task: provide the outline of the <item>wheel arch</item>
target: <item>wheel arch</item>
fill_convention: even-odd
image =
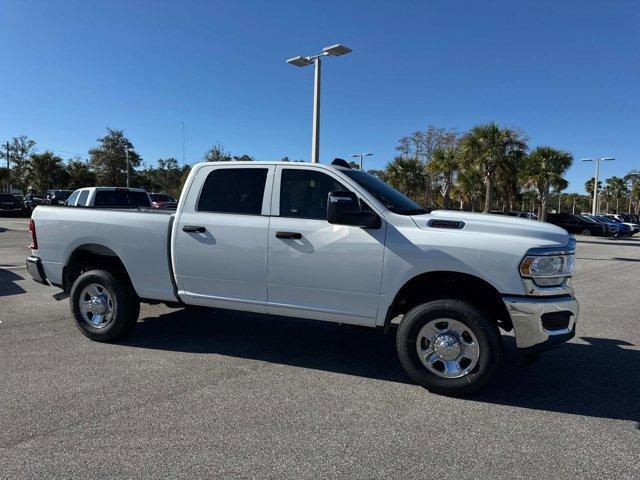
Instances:
[[[70,293],[73,284],[80,274],[88,270],[97,269],[108,271],[120,279],[126,282],[128,287],[135,292],[131,279],[124,264],[118,255],[110,248],[101,244],[95,243],[86,243],[76,247],[69,256],[66,264],[63,268],[63,289],[66,293]]]
[[[470,274],[452,271],[434,271],[419,274],[411,278],[400,288],[388,308],[384,325],[385,330],[389,329],[393,319],[400,315],[403,315],[417,305],[433,300],[445,298],[453,298],[467,301],[484,312],[496,325],[504,330],[509,331],[513,329],[512,323],[501,294],[495,287],[482,278]]]

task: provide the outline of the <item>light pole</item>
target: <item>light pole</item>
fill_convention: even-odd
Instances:
[[[126,187],[129,188],[130,186],[130,166],[129,155],[129,151],[128,147],[125,147],[126,161]]]
[[[354,153],[356,154],[351,154],[350,157],[354,158],[358,158],[359,156],[360,162],[360,170],[363,170],[363,157],[367,156],[371,156],[374,154],[372,153]]]
[[[575,196],[573,197],[572,214],[575,214],[576,200],[577,197]]]
[[[312,135],[312,144],[311,159],[312,163],[319,163],[320,108],[321,61],[321,58],[328,55],[337,56],[343,55],[351,52],[351,49],[341,44],[337,44],[325,48],[318,54],[307,56],[297,56],[286,60],[286,63],[299,67],[303,67],[314,64],[314,99],[313,112]]]
[[[562,193],[560,192],[558,192],[558,212],[556,213],[561,213],[561,197]]]
[[[11,189],[10,168],[10,146],[8,140],[6,143],[6,154],[7,170],[6,168],[7,174],[7,193],[11,195]]]
[[[605,157],[603,158],[592,158],[582,159],[582,161],[587,162],[595,162],[595,170],[594,185],[593,189],[594,191],[593,196],[592,215],[596,215],[598,208],[598,183],[599,169],[600,161],[612,161],[616,159],[609,157]]]

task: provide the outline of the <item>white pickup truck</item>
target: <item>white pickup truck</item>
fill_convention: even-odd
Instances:
[[[85,207],[37,206],[31,219],[32,253],[26,263],[34,280],[61,288],[69,295],[74,321],[83,334],[96,341],[111,341],[128,333],[137,322],[140,302],[232,309],[328,321],[394,331],[400,361],[412,380],[431,391],[451,395],[468,394],[484,386],[495,372],[502,353],[500,330],[514,331],[518,349],[528,353],[562,344],[574,336],[579,309],[570,284],[574,263],[575,240],[564,230],[551,224],[518,218],[451,211],[427,211],[377,178],[362,171],[333,165],[268,162],[199,163],[192,168],[175,211],[106,209]]]

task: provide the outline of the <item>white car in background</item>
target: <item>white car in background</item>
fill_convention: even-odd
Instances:
[[[89,187],[75,190],[69,197],[65,203],[66,206],[71,206],[128,208],[148,207],[152,207],[151,201],[146,190],[138,188],[112,187]]]

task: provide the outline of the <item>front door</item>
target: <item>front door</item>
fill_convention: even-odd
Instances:
[[[175,278],[181,298],[191,304],[266,312],[267,252],[270,199],[274,167],[266,165],[242,166],[235,167],[221,164],[204,167],[198,174],[184,202],[184,209],[178,217],[178,224],[174,230],[173,245]]]
[[[334,190],[349,190],[333,172],[300,166],[280,167],[276,169],[269,236],[268,285],[268,308],[269,313],[363,324],[374,324],[377,312],[382,273],[385,227],[384,219],[380,229],[366,229],[350,226],[333,225],[326,221],[326,205],[328,193]]]

